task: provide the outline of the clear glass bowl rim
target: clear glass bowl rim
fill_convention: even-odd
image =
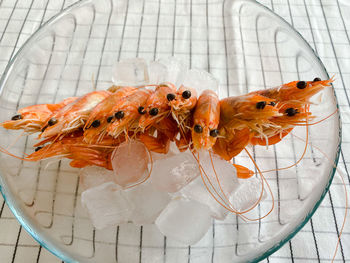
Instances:
[[[334,89],[333,92],[336,99],[336,106],[338,110],[336,116],[338,117],[339,129],[337,150],[334,162],[333,169],[331,170],[329,180],[324,190],[319,199],[302,222],[286,237],[262,254],[251,260],[250,262],[258,262],[266,258],[279,249],[299,232],[310,219],[313,215],[323,200],[329,189],[335,174],[339,159],[341,146],[342,129],[338,102]],[[71,258],[44,237],[37,233],[27,221],[25,216],[18,210],[11,195],[6,195],[6,190],[4,187],[4,182],[0,173],[0,191],[6,203],[14,215],[26,231],[42,246],[65,262],[78,262]],[[44,31],[46,27],[53,24],[71,10],[87,4],[93,0],[81,0],[67,7],[52,17],[35,31],[24,43],[9,62],[0,80],[0,94],[9,75],[13,69],[14,64],[20,57],[23,51]],[[322,61],[302,35],[291,26],[287,21],[264,5],[254,0],[244,0],[248,2],[253,2],[263,8],[272,15],[281,20],[281,21],[287,28],[295,33],[305,42],[308,49],[316,58],[319,62],[328,78],[330,77]],[[223,0],[223,8],[227,2],[236,0]]]

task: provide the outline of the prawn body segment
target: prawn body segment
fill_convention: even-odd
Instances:
[[[334,81],[333,78],[326,80],[320,80],[316,78],[314,81],[293,81],[283,85],[273,88],[251,92],[250,94],[258,94],[268,98],[274,99],[278,102],[289,103],[293,104],[296,106],[302,104],[310,104],[310,98],[315,95],[326,87],[330,87],[332,82]]]
[[[91,92],[81,97],[67,105],[51,116],[44,127],[45,130],[43,132],[40,136],[41,138],[45,138],[53,136],[58,135],[66,134],[83,127],[91,112],[95,107],[100,102],[111,94],[110,92],[101,90],[103,91],[97,91]]]
[[[228,131],[224,129],[220,129],[220,133],[224,136],[219,138],[218,139],[213,147],[213,151],[221,157],[227,161],[229,161],[236,156],[250,143],[251,135],[252,134],[249,128],[242,128],[244,129],[239,129],[232,131]]]
[[[141,115],[139,121],[139,128],[143,131],[150,127],[155,123],[158,122],[169,114],[170,108],[167,97],[168,94],[174,94],[176,91],[176,86],[170,83],[165,83],[157,86],[153,94],[151,94],[148,98],[144,108],[139,111]]]
[[[196,107],[193,116],[192,141],[194,149],[204,149],[208,150],[215,144],[218,134],[218,128],[220,117],[220,104],[219,99],[216,93],[210,90],[205,90],[198,99]]]
[[[120,99],[117,104],[112,110],[111,115],[110,125],[108,126],[107,131],[110,136],[117,137],[123,132],[128,133],[128,131],[138,131],[138,121],[140,117],[139,109],[144,107],[149,97],[153,92],[153,91],[145,89],[140,89],[131,94]]]
[[[102,139],[107,134],[106,130],[108,126],[114,118],[113,109],[119,102],[123,98],[136,92],[138,88],[130,87],[126,87],[119,87],[109,96],[104,99],[99,103],[96,106],[92,111],[89,116],[84,127],[84,141],[89,142],[93,141],[97,138]],[[115,85],[111,87],[116,87]]]
[[[167,96],[168,101],[170,106],[172,110],[173,111],[179,114],[185,114],[190,112],[196,106],[197,100],[197,93],[195,89],[188,87],[186,87],[182,85],[176,92],[175,94],[169,93]]]
[[[82,132],[75,132],[69,136],[65,137],[60,140],[54,140],[49,144],[45,146],[37,148],[36,151],[24,158],[29,161],[38,161],[47,159],[52,157],[65,158],[72,159],[71,165],[74,167],[80,168],[91,165],[94,165],[106,168],[112,170],[111,162],[110,158],[113,151],[117,146],[125,140],[124,136],[117,139],[106,136],[102,141],[98,142],[94,142],[94,144],[89,144],[85,142]],[[45,141],[49,143],[49,140]]]
[[[70,97],[57,104],[41,104],[25,107],[21,109],[13,116],[11,120],[6,121],[0,124],[2,126],[6,129],[15,129],[13,130],[23,129],[24,131],[29,133],[40,132],[49,119],[51,115],[55,113],[67,105],[71,103],[77,99],[76,97]]]

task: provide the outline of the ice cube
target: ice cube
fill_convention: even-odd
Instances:
[[[146,61],[141,58],[131,58],[133,59],[128,59],[118,62],[114,67],[112,75],[112,80],[115,85],[120,86],[125,85],[136,86],[148,84],[149,80],[148,70]]]
[[[81,186],[83,190],[86,190],[93,187],[96,187],[104,183],[109,182],[113,182],[114,178],[114,176],[113,171],[111,171],[101,167],[91,166],[87,166],[89,167],[82,168],[79,173],[80,183]]]
[[[157,61],[166,67],[165,81],[168,82],[172,83],[177,87],[179,87],[183,82],[188,68],[183,62],[178,59],[174,57],[170,57],[168,58],[164,58]]]
[[[215,218],[215,219],[224,220],[230,211],[228,210],[222,206],[213,198],[205,187],[201,177],[198,177],[186,186],[180,191],[183,196],[189,199],[194,200],[200,203],[205,204],[210,208],[210,212],[211,216]]]
[[[229,208],[230,206],[230,198],[239,185],[236,175],[236,170],[232,164],[211,153],[211,159],[207,152],[201,152],[199,156],[199,160],[203,170],[202,174],[208,187],[217,199],[216,201],[206,188],[201,176],[195,179],[181,190],[181,194],[188,198],[207,205],[210,209],[212,217],[223,221],[229,213],[228,209],[219,204],[219,201]],[[206,177],[206,176],[210,179],[210,184]],[[212,166],[211,160],[214,161]],[[215,168],[216,175],[215,176],[214,169]],[[213,186],[217,193],[213,190]],[[222,199],[218,195],[219,193]]]
[[[149,155],[147,150],[143,143],[135,140],[130,140],[119,145],[113,152],[111,160],[114,173],[115,177],[114,179],[116,183],[124,187],[132,185],[145,179],[148,175],[148,169]]]
[[[176,192],[186,185],[199,175],[199,169],[198,164],[192,155],[187,151],[173,156],[168,158],[155,161],[153,165],[153,171],[151,177],[152,181],[156,188],[162,191],[169,192],[171,193]]]
[[[167,154],[151,152],[151,154],[153,162],[159,160],[171,157],[180,153],[180,152],[177,147],[175,143],[171,142],[170,145],[169,150]],[[150,165],[149,166],[150,168]]]
[[[149,180],[139,185],[125,190],[124,193],[126,197],[133,206],[135,208],[131,216],[131,220],[138,225],[148,224],[152,224],[161,212],[171,200],[170,196],[168,193],[157,191],[159,190],[155,189],[150,180]]]
[[[261,194],[261,180],[255,177],[250,177],[252,178],[244,179],[239,179],[240,186],[238,187],[237,191],[235,191],[230,200],[234,208],[239,211],[244,211],[252,207],[258,200]],[[263,201],[266,197],[266,190],[265,192],[266,184],[264,187],[264,191],[262,195],[262,199]]]
[[[229,162],[223,159],[219,156],[213,153],[209,153],[208,151],[203,151],[199,153],[199,161],[202,168],[203,174],[205,178],[208,177],[214,186],[219,189],[221,188],[226,195],[228,196],[235,191],[238,186],[238,181],[237,177],[236,168]]]
[[[156,61],[151,61],[149,64],[148,68],[149,74],[149,84],[160,84],[167,81],[167,67],[163,64]]]
[[[201,70],[192,69],[187,72],[187,73],[183,82],[183,86],[191,87],[197,90],[198,95],[200,95],[204,90],[208,89],[213,91],[219,94],[219,89],[218,80],[211,74],[205,71]]]
[[[81,196],[81,200],[82,204],[86,209],[93,224],[96,229],[102,229],[109,226],[114,226],[119,224],[128,222],[129,219],[133,210],[132,204],[127,200],[122,193],[119,186],[112,182],[108,182],[99,186],[91,188],[83,192]]]
[[[192,245],[199,241],[206,233],[211,225],[212,220],[210,216],[209,208],[205,205],[192,200],[181,198],[177,198],[172,200],[168,205],[162,212],[155,222],[161,233],[167,236],[183,243],[187,245]]]

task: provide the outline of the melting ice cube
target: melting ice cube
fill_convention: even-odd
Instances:
[[[199,175],[199,168],[197,163],[191,154],[187,151],[168,158],[155,161],[153,165],[153,171],[151,177],[152,181],[157,189],[167,192],[176,192],[186,185]]]
[[[206,175],[214,185],[218,188],[222,188],[223,192],[229,196],[233,192],[235,191],[238,185],[238,181],[237,177],[236,168],[229,162],[223,159],[217,155],[206,151],[202,151],[199,155],[199,161],[202,168],[203,174],[206,178]]]
[[[148,176],[148,169],[149,155],[147,150],[143,143],[134,140],[130,140],[121,144],[116,148],[112,155],[111,161],[115,176],[114,180],[118,184],[124,187],[134,184],[143,180]]]
[[[219,91],[219,88],[217,79],[211,74],[205,71],[201,70],[192,69],[187,72],[187,73],[183,82],[183,86],[191,87],[197,90],[198,95],[200,95],[204,90],[208,89],[213,91],[217,93],[218,95]]]
[[[205,204],[210,208],[210,212],[211,216],[215,218],[220,220],[224,220],[229,212],[228,210],[223,207],[213,198],[205,187],[201,177],[197,177],[196,179],[182,189],[181,190],[182,195],[189,199],[194,200],[203,204]]]
[[[230,200],[234,208],[239,211],[243,211],[248,209],[252,207],[258,200],[261,194],[261,180],[255,177],[250,177],[252,178],[244,179],[240,179],[239,181],[240,185],[239,187],[232,196]],[[266,184],[264,190],[261,201],[262,199],[263,201],[266,197],[266,191],[265,193]]]
[[[125,190],[124,193],[126,197],[133,206],[134,210],[131,216],[131,220],[136,224],[140,225],[145,224],[152,224],[164,208],[169,203],[171,199],[168,193],[157,191],[159,190],[155,189],[150,180],[149,180],[139,185]]]
[[[169,80],[166,79],[168,73],[167,68],[165,65],[156,61],[151,61],[149,64],[148,68],[149,72],[149,84],[160,84]]]
[[[113,171],[111,171],[101,167],[91,166],[87,166],[89,167],[82,168],[79,173],[80,182],[80,186],[81,184],[83,190],[86,190],[93,187],[96,187],[104,183],[109,182],[113,182],[114,178],[114,176]]]
[[[179,87],[183,82],[188,68],[178,59],[174,57],[170,57],[168,58],[164,58],[159,60],[158,62],[162,64],[166,67],[165,81],[168,82],[172,83],[177,87]]]
[[[208,230],[211,224],[212,220],[210,216],[210,210],[206,205],[199,203],[195,201],[189,200],[182,198],[176,198],[170,202],[157,219],[156,224],[162,234],[169,237],[188,245],[196,244],[200,239],[204,236]]]
[[[181,193],[188,198],[209,206],[212,217],[223,221],[229,212],[228,209],[219,204],[219,201],[229,207],[230,205],[229,199],[237,188],[239,184],[236,175],[236,170],[232,164],[222,159],[215,154],[211,154],[211,159],[207,152],[201,152],[199,156],[199,160],[203,170],[202,174],[206,184],[217,199],[215,200],[206,187],[201,177],[198,177],[193,181],[182,189],[181,188]],[[206,176],[210,179],[210,184],[206,177]],[[213,186],[216,190],[214,192]],[[219,193],[222,199],[218,195]],[[210,162],[213,161],[213,164]]]
[[[115,85],[125,85],[136,86],[148,84],[149,78],[147,64],[145,60],[140,58],[135,58],[131,59],[128,59],[118,62],[114,67],[112,75],[112,80]]]
[[[152,152],[151,153],[152,157],[152,161],[154,162],[158,160],[165,159],[171,157],[180,153],[180,152],[175,143],[171,142],[170,145],[169,150],[167,154]],[[150,165],[149,166],[150,168]]]
[[[119,186],[114,183],[108,182],[96,187],[91,188],[83,192],[81,196],[81,201],[83,205],[86,209],[95,228],[102,229],[108,226],[114,226],[119,224],[128,222],[129,219],[133,210],[132,204],[127,200],[122,193]]]

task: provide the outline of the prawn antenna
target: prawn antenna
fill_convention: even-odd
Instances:
[[[7,155],[23,161],[28,161],[27,159],[23,158],[11,153],[6,149],[4,149],[4,148],[0,146],[0,152],[5,154]]]

